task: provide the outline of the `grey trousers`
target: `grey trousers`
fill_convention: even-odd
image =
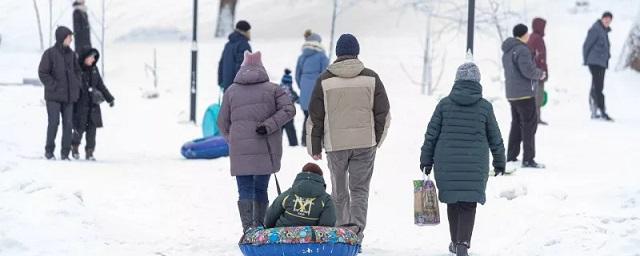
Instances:
[[[363,239],[363,234],[366,224],[368,206],[369,188],[373,170],[376,152],[376,147],[328,152],[327,153],[327,159],[331,175],[332,189],[332,197],[335,203],[336,207],[337,226],[348,224],[355,224],[359,229],[359,238]]]

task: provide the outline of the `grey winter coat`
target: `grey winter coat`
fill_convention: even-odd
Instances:
[[[80,76],[81,71],[74,51],[69,47],[63,46],[63,41],[67,36],[72,34],[71,30],[65,27],[58,27],[55,33],[56,41],[55,45],[45,51],[41,59],[38,69],[38,73],[40,80],[44,86],[44,97],[46,101],[51,101],[67,103],[74,103],[79,99],[81,85]]]
[[[284,90],[278,85],[271,83],[264,67],[256,65],[241,66],[233,83],[224,94],[223,101],[218,118],[218,125],[223,135],[229,144],[232,176],[255,175],[265,175],[279,172],[282,153],[282,139],[281,128],[295,116],[295,107]],[[256,133],[256,128],[261,125],[265,125],[267,129],[267,135],[260,135]]]
[[[538,84],[538,82],[542,77],[544,71],[539,68],[537,68],[528,45],[516,38],[508,38],[502,45],[503,54],[502,59],[505,75],[506,95],[507,99],[512,100],[531,98],[535,96],[535,88]]]
[[[584,65],[594,65],[603,67],[608,69],[609,60],[611,56],[610,51],[610,43],[609,39],[608,34],[611,30],[610,28],[605,28],[601,21],[597,20],[592,26],[589,30],[587,36],[583,45],[583,61]]]

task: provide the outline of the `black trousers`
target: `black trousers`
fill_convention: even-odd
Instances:
[[[81,144],[82,137],[86,132],[86,138],[85,151],[89,151],[93,152],[95,150],[96,144],[97,127],[91,122],[87,122],[89,123],[85,127],[78,129],[75,130],[73,134],[72,145],[77,146]]]
[[[52,154],[55,149],[55,140],[57,135],[58,127],[60,124],[60,117],[62,117],[62,131],[61,154],[63,156],[68,156],[71,148],[73,120],[73,105],[74,104],[54,101],[46,101],[46,106],[48,117],[47,135],[46,140],[45,151]]]
[[[286,132],[290,146],[298,146],[298,141],[295,127],[293,119],[283,126],[283,130]]]
[[[306,140],[307,130],[306,126],[307,120],[309,116],[309,111],[304,111],[303,109],[304,115],[303,127],[302,132],[302,139],[301,139],[303,147],[305,144],[306,146]]]
[[[511,128],[509,136],[507,158],[508,161],[515,161],[520,153],[520,146],[522,142],[523,152],[523,161],[533,161],[535,157],[535,136],[537,129],[537,120],[538,122],[536,102],[534,97],[527,99],[510,101],[512,116]]]
[[[592,84],[590,94],[590,101],[591,105],[592,113],[596,113],[599,108],[602,114],[606,114],[605,101],[605,97],[603,93],[605,73],[606,69],[602,67],[594,65],[589,65],[589,69],[591,73],[592,77]]]
[[[477,203],[473,202],[458,202],[451,204],[447,204],[447,214],[449,222],[450,233],[451,237],[451,241],[455,243],[466,243],[467,246],[470,246],[471,239],[475,221]]]

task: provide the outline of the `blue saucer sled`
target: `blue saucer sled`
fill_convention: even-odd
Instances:
[[[213,136],[197,139],[186,143],[181,147],[181,152],[184,157],[188,159],[213,159],[221,157],[229,156],[229,149],[228,145],[225,140],[222,136]]]
[[[345,228],[331,227],[303,226],[301,227],[288,227],[265,229],[260,228],[247,231],[239,245],[240,249],[245,256],[353,256],[357,255],[360,247],[357,236],[354,232]]]

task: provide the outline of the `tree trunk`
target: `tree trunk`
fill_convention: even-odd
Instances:
[[[216,29],[215,36],[217,38],[224,37],[233,32],[234,28],[235,18],[235,10],[238,0],[220,0],[219,12],[218,16]]]
[[[38,27],[39,36],[40,42],[40,50],[44,50],[44,45],[42,29],[40,16],[38,7],[36,1],[37,0],[33,0],[34,7],[37,21]]]

